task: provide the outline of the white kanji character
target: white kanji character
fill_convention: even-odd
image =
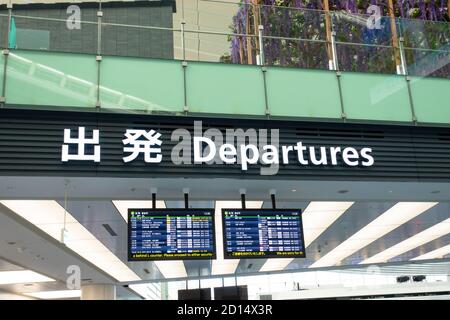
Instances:
[[[138,157],[140,153],[144,153],[144,161],[147,163],[159,163],[162,161],[161,148],[159,147],[151,147],[154,146],[161,146],[162,142],[159,138],[161,137],[161,134],[153,130],[148,131],[142,130],[127,129],[125,135],[126,139],[122,140],[124,145],[132,145],[132,147],[124,147],[123,151],[132,153],[123,159],[125,163],[132,161]],[[147,140],[138,140],[141,138],[145,138]],[[152,158],[152,154],[156,154],[156,156]]]
[[[78,138],[71,138],[71,129],[64,129],[64,143],[62,147],[62,161],[67,162],[70,160],[74,160],[89,161],[100,162],[100,154],[101,148],[99,144],[99,130],[95,129],[93,131],[93,137],[89,139],[85,137],[85,127],[78,127]],[[94,154],[90,155],[85,154],[85,145],[94,145]],[[78,153],[74,154],[69,154],[69,144],[76,144],[78,149]]]

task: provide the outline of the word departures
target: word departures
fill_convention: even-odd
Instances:
[[[317,146],[309,145],[302,141],[286,145],[280,145],[279,129],[221,129],[211,128],[203,130],[201,121],[194,121],[194,127],[193,134],[186,129],[175,129],[167,138],[153,128],[137,129],[125,129],[121,141],[123,164],[139,161],[153,165],[157,165],[163,162],[165,158],[170,157],[171,162],[176,165],[228,165],[239,166],[242,171],[246,171],[253,165],[260,165],[260,175],[273,175],[277,174],[281,165],[322,166],[372,167],[375,162],[371,147],[335,146]],[[64,129],[64,141],[62,146],[61,161],[66,163],[73,161],[88,161],[100,164],[102,150],[100,129],[93,129],[87,138],[86,127],[79,127],[75,137],[71,129]],[[174,147],[163,152],[162,147],[165,143]]]

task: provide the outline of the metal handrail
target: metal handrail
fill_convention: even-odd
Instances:
[[[202,34],[223,36],[239,38],[249,38],[258,40],[254,49],[255,44],[251,43],[250,46],[263,57],[265,46],[262,40],[266,39],[270,39],[286,41],[292,41],[327,44],[332,47],[332,58],[334,62],[330,68],[334,70],[338,70],[339,55],[335,49],[336,45],[354,46],[365,47],[395,49],[396,47],[394,43],[384,44],[342,41],[336,40],[336,34],[334,31],[332,39],[289,37],[278,35],[264,34],[264,28],[261,24],[259,27],[260,31],[258,34],[250,33],[239,33],[231,31],[212,30],[211,28],[203,28],[201,31],[199,23],[196,29],[190,28],[186,28],[186,22],[183,17],[180,28],[168,27],[149,25],[129,24],[110,22],[104,22],[101,18],[94,21],[78,20],[77,22],[81,24],[97,25],[100,33],[102,27],[110,27],[131,28],[147,30],[155,30],[181,33],[183,56],[182,60],[186,59],[184,42],[186,34],[193,34],[198,35]],[[361,17],[356,23],[363,24],[367,15],[356,13],[347,13],[339,11],[335,12],[326,12],[322,10],[277,6],[267,6],[271,7],[302,11],[310,11],[321,12],[336,18],[347,19],[351,19]],[[66,23],[67,19],[33,16],[10,13],[9,15],[0,15],[1,16],[9,17],[9,16],[20,19],[30,19]],[[449,53],[449,50],[440,48],[438,49],[407,47],[402,43],[401,48],[403,56],[405,50],[414,50],[428,52],[436,52]],[[200,0],[204,2],[212,2],[230,5],[231,3],[218,0]],[[99,34],[99,39],[97,55],[101,55],[101,35]],[[399,18],[394,18],[400,22],[403,20],[409,21],[409,19]],[[312,36],[320,37],[320,30]],[[425,21],[419,20],[423,23],[435,23],[433,22]],[[256,6],[252,4],[245,4],[243,5]],[[187,25],[196,25],[194,22]],[[264,7],[265,5],[257,5]]]

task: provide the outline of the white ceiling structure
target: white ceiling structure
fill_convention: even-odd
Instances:
[[[75,296],[80,292],[66,292],[67,267],[73,265],[81,266],[82,283],[118,283],[122,298],[150,297],[150,293],[122,287],[126,284],[136,285],[170,279],[182,279],[202,277],[235,276],[310,270],[322,270],[427,261],[431,260],[450,261],[450,186],[446,184],[420,183],[293,181],[271,180],[270,187],[277,189],[277,208],[302,208],[306,251],[306,259],[257,259],[223,260],[220,207],[240,207],[239,189],[243,187],[247,190],[247,208],[271,207],[267,181],[257,181],[218,179],[124,179],[102,178],[70,178],[67,189],[63,178],[2,177],[0,187],[0,282],[0,290],[35,298]],[[182,188],[190,188],[190,207],[207,207],[216,209],[216,240],[217,260],[209,261],[127,262],[127,245],[126,208],[151,207],[150,188],[157,188],[157,207],[182,208]],[[26,271],[31,278],[27,283],[1,283],[1,271]],[[65,220],[66,238],[60,238]],[[64,202],[65,191],[68,197]]]

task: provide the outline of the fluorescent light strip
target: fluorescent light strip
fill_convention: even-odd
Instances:
[[[353,202],[311,202],[308,206],[304,211],[302,215],[302,219],[304,231],[305,248],[307,247],[327,229],[331,225],[345,212],[355,203]]]
[[[450,254],[450,245],[449,245],[442,247],[432,251],[424,254],[410,260],[416,261],[417,260],[422,260],[433,259],[442,258],[448,254]]]
[[[295,259],[291,258],[269,258],[262,267],[261,266],[260,272],[285,270],[284,269]]]
[[[146,200],[129,201],[127,200],[113,200],[112,202],[116,208],[122,216],[126,223],[128,220],[128,209],[145,208],[152,208],[152,201]],[[158,200],[157,202],[156,200],[156,208],[164,208],[166,207],[164,201],[162,201]]]
[[[25,295],[40,299],[61,299],[76,298],[81,297],[81,290],[62,290],[60,291],[43,291],[39,292],[23,293],[21,294]]]
[[[372,263],[385,262],[392,258],[425,244],[438,238],[450,233],[450,217],[448,219],[429,228],[399,243],[369,258],[361,262],[360,264],[367,264]]]
[[[154,261],[159,270],[163,275],[166,278],[174,278],[187,277],[187,272],[183,260],[169,260],[167,261]]]
[[[353,202],[311,202],[303,212],[302,215],[302,219],[304,232],[305,248],[307,247],[344,213],[349,208],[355,203]],[[294,259],[293,258],[275,259],[271,259],[269,258],[259,271],[265,272],[266,271],[276,271],[285,269]]]
[[[187,272],[183,260],[171,260],[169,261],[154,261],[154,262],[163,276],[166,278],[172,278],[187,277]],[[127,223],[128,219],[128,209],[132,209],[145,208],[152,209],[152,201],[146,200],[129,200],[112,200],[113,203],[122,216]],[[156,201],[156,209],[165,209],[166,206],[164,201]]]
[[[407,222],[436,205],[438,202],[399,202],[371,222],[320,259],[311,265],[309,268],[324,267],[333,266],[354,253],[395,229],[401,225]]]
[[[65,220],[66,222],[65,228],[69,237],[64,243],[67,247],[111,276],[120,282],[142,280],[134,272],[82,225],[67,211]],[[48,200],[8,200],[0,202],[20,216],[36,226],[43,231],[55,239],[61,242],[61,232],[64,227],[64,222],[65,210],[56,201]]]
[[[236,272],[235,271],[241,259],[224,259],[223,242],[222,215],[222,208],[242,208],[242,204],[241,201],[216,201],[215,206],[215,220],[216,242],[216,250],[217,256],[216,260],[212,260],[212,275],[232,274]],[[262,207],[264,201],[246,201],[246,208],[251,209],[258,209]]]
[[[31,283],[52,282],[57,281],[53,279],[40,274],[30,270],[19,270],[17,271],[6,271],[0,272],[0,285],[14,284]]]
[[[160,295],[158,296],[150,287],[149,288],[150,284],[139,284],[137,285],[129,285],[129,288],[138,294],[143,297],[147,300],[161,300],[161,296]]]

